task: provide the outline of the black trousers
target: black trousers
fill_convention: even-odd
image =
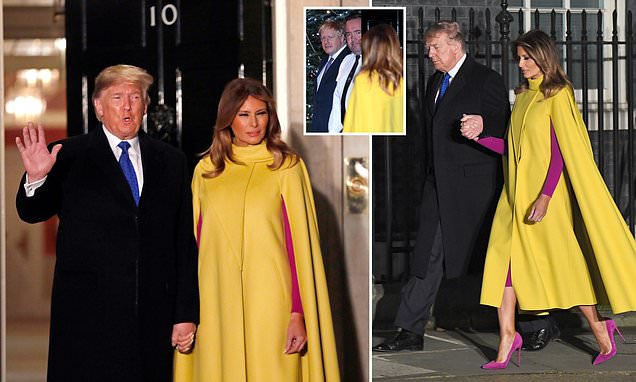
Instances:
[[[401,291],[401,300],[395,320],[395,325],[402,328],[418,334],[423,334],[427,322],[430,316],[430,312],[440,286],[443,276],[443,252],[441,227],[439,225],[431,249],[431,254],[426,275],[423,279],[416,276],[411,276],[407,283],[403,287]]]
[[[430,174],[426,181],[430,183],[424,187],[424,193],[420,209],[420,221],[414,251],[415,256],[429,255],[429,260],[425,275],[423,278],[412,275],[401,291],[401,299],[395,320],[395,325],[403,329],[422,335],[427,322],[444,274],[444,253],[440,220],[438,208],[437,192],[433,178]],[[434,232],[427,227],[434,227],[434,221],[438,222]],[[426,247],[425,243],[431,243],[430,247]]]

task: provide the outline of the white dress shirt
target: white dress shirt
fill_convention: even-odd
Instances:
[[[336,87],[334,91],[332,107],[328,124],[329,133],[341,133],[343,126],[341,119],[341,102],[344,85],[351,70],[356,61],[355,54],[351,53],[344,58],[339,68]],[[349,99],[353,88],[355,76],[359,73],[362,66],[362,55],[360,55],[354,76],[347,90],[347,94],[345,96],[345,104],[348,105]]]

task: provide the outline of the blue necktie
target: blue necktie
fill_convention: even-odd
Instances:
[[[438,96],[436,101],[436,105],[438,105],[448,88],[450,80],[450,75],[447,73],[445,73],[443,79],[442,83],[440,87]]]
[[[118,145],[122,150],[119,160],[119,164],[130,187],[136,206],[139,202],[139,191],[136,174],[133,166],[128,154],[128,149],[130,148],[130,144],[125,141],[121,141]]]
[[[334,60],[331,56],[325,66],[323,73],[323,77],[324,76],[330,67]]]

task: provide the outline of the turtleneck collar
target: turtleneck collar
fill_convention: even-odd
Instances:
[[[232,150],[235,158],[239,161],[247,163],[250,162],[265,162],[273,160],[273,155],[267,149],[266,141],[264,139],[262,142],[256,145],[243,146],[239,146],[232,144]]]
[[[529,89],[532,90],[536,91],[540,90],[540,86],[543,81],[544,77],[543,75],[540,76],[535,79],[529,78],[528,77],[528,81]]]

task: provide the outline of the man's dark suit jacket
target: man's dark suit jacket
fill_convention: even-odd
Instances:
[[[130,189],[100,126],[88,134],[64,140],[56,162],[43,185],[30,198],[26,197],[23,178],[17,194],[17,210],[23,220],[30,223],[41,222],[55,215],[59,217],[56,264],[53,283],[48,374],[48,382],[103,381],[172,381],[172,357],[171,336],[173,324],[181,322],[198,322],[197,250],[194,238],[190,180],[184,155],[175,149],[140,132],[139,141],[142,158],[144,184],[138,208],[134,202]]]
[[[479,270],[483,265],[492,219],[502,184],[502,169],[500,156],[463,137],[460,132],[460,120],[463,114],[477,114],[483,116],[484,130],[481,136],[504,137],[510,114],[508,95],[501,75],[489,68],[476,62],[472,57],[467,56],[444,96],[436,107],[435,97],[443,79],[443,73],[437,72],[430,77],[427,86],[423,107],[428,175],[434,177],[434,183],[426,182],[423,192],[424,197],[421,214],[431,214],[438,209],[440,218],[422,219],[423,229],[430,233],[424,239],[426,243],[418,243],[418,247],[431,248],[437,224],[441,224],[446,278],[454,278],[465,274],[470,270]],[[422,278],[426,275],[431,252],[423,251],[412,256],[411,273]],[[430,192],[429,187],[436,187],[437,201],[434,192]]]
[[[336,86],[336,81],[340,65],[343,59],[352,51],[346,46],[334,60],[328,69],[323,75],[320,82],[320,87],[318,87],[318,77],[316,77],[314,85],[315,93],[313,103],[313,113],[311,125],[307,127],[307,132],[324,133],[329,133],[328,124],[332,107],[333,100],[333,96]],[[320,73],[330,57],[328,56],[321,61],[318,73]]]

